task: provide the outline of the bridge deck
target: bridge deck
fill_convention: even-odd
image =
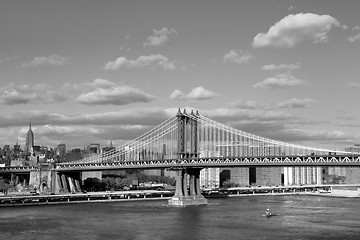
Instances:
[[[296,167],[337,166],[360,166],[360,155],[331,155],[315,156],[312,155],[308,156],[269,156],[247,157],[230,157],[208,158],[185,158],[180,160],[176,159],[162,160],[134,161],[108,162],[84,163],[61,163],[54,166],[53,170],[58,171],[88,171],[105,170],[128,169],[152,169],[167,168],[190,167],[208,168],[209,167]],[[10,167],[0,168],[0,173],[12,172],[23,173],[40,170],[38,169],[40,168],[32,166],[33,167]]]

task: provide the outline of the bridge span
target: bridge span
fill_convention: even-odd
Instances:
[[[159,169],[188,167],[209,168],[249,167],[310,167],[333,166],[343,167],[348,166],[356,166],[360,167],[360,155],[351,154],[353,155],[330,155],[316,156],[312,155],[306,156],[279,156],[239,157],[198,158],[159,160],[133,161],[94,163],[63,163],[51,166],[56,172],[82,171],[116,170],[131,169]],[[15,167],[6,167],[0,168],[0,173],[28,173],[31,171],[38,171],[40,167],[34,166],[29,167],[23,166],[17,166]]]
[[[20,173],[48,171],[50,178],[56,178],[61,180],[53,180],[53,182],[65,182],[64,175],[74,172],[82,172],[106,170],[131,169],[169,169],[175,171],[176,179],[176,193],[169,203],[173,205],[191,205],[206,204],[206,199],[202,197],[200,190],[199,175],[202,168],[258,167],[308,167],[331,166],[360,166],[360,155],[356,155],[350,152],[310,147],[269,139],[242,131],[222,124],[192,111],[189,113],[179,110],[175,117],[170,118],[154,128],[128,143],[107,152],[91,157],[72,162],[51,164],[46,170],[38,166],[28,167],[8,167],[0,168],[0,173]],[[55,183],[59,185],[66,185],[66,183]]]

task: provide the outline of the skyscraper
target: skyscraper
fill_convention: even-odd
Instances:
[[[24,152],[26,153],[30,153],[31,152],[31,148],[34,146],[34,136],[33,132],[31,128],[31,123],[30,121],[29,128],[29,129],[26,135],[26,140]]]

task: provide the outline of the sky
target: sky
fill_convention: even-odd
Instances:
[[[198,110],[200,114],[222,123],[247,132],[272,139],[314,147],[319,147],[337,150],[360,143],[360,112],[357,107],[360,97],[360,19],[358,15],[360,0],[331,1],[327,0],[226,0],[222,1],[210,0],[175,1],[171,0],[105,0],[101,1],[89,0],[3,0],[0,4],[0,149],[6,144],[14,145],[16,141],[23,146],[30,122],[35,136],[35,144],[54,147],[60,143],[65,143],[68,149],[96,143],[119,146],[137,137],[176,114],[178,108]]]

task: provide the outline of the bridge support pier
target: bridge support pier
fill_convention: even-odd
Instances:
[[[176,171],[176,186],[175,195],[167,202],[171,206],[178,206],[201,205],[207,205],[207,199],[201,194],[200,185],[200,168],[180,168],[176,169],[171,169]]]

